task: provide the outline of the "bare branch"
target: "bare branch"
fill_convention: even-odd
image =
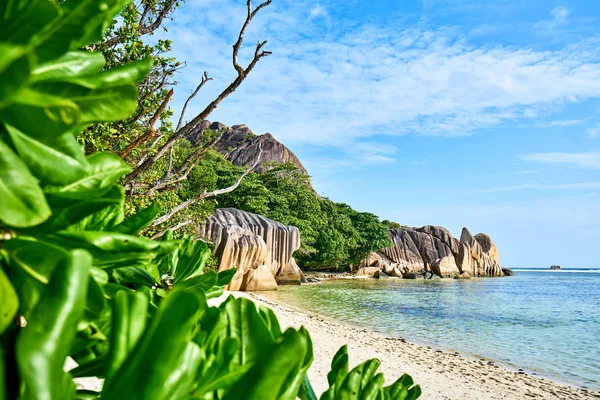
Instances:
[[[162,237],[168,230],[176,231],[177,230],[194,222],[194,221],[190,219],[182,222],[172,227],[164,229],[157,233],[151,236],[151,239],[155,240]]]
[[[142,173],[148,169],[169,150],[172,145],[178,140],[188,135],[190,131],[204,121],[217,106],[226,98],[238,88],[260,59],[271,54],[271,52],[262,50],[267,41],[259,42],[256,47],[253,59],[241,73],[238,67],[241,68],[237,62],[237,54],[242,43],[245,30],[249,23],[259,10],[270,4],[272,0],[268,0],[262,3],[252,12],[251,0],[248,0],[247,4],[250,11],[245,22],[240,31],[238,41],[234,44],[233,49],[234,68],[238,71],[238,75],[234,81],[226,88],[202,111],[189,122],[175,132],[157,151],[153,156],[146,159],[138,164],[136,168],[126,177],[126,182],[131,183]]]
[[[209,148],[211,148],[222,138],[222,133],[208,143],[192,152],[183,163],[174,173],[170,173],[172,165],[170,164],[168,172],[155,184],[149,189],[148,194],[151,195],[158,191],[171,187],[185,180],[200,160],[202,154]],[[166,180],[174,175],[178,177],[171,180]]]
[[[208,77],[208,75],[206,71],[203,74],[202,78],[200,83],[195,90],[188,98],[184,104],[183,108],[180,115],[176,130],[178,130],[182,127],[183,118],[189,102],[196,96],[199,91],[208,81],[212,80],[212,78]]]
[[[154,126],[166,108],[174,93],[173,89],[171,89],[157,110],[152,118],[149,123],[148,131],[143,135],[138,138],[131,143],[123,150],[119,154],[120,158],[125,158],[131,151],[143,143],[152,138],[156,138],[159,135]]]
[[[259,5],[253,12],[252,7],[252,0],[247,0],[247,16],[245,21],[239,33],[238,38],[236,42],[233,46],[233,50],[232,57],[233,65],[235,69],[240,77],[244,76],[246,72],[238,63],[238,56],[239,50],[243,42],[244,35],[247,28],[253,18],[258,12],[261,9],[269,5],[272,0],[268,0]]]
[[[255,163],[251,167],[247,168],[234,184],[226,188],[215,190],[211,192],[204,191],[193,198],[181,203],[172,209],[166,214],[153,221],[150,227],[155,227],[167,221],[179,212],[193,204],[194,204],[204,199],[228,193],[234,191],[242,181],[244,177],[254,170],[259,163],[263,152],[262,145],[260,145],[260,151]]]

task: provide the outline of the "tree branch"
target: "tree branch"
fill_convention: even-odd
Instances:
[[[120,158],[125,158],[131,151],[143,143],[152,138],[158,137],[159,135],[154,126],[162,114],[165,110],[174,93],[173,89],[171,89],[157,110],[152,118],[149,123],[148,131],[146,133],[139,137],[131,143],[123,150],[119,154]]]
[[[173,227],[164,229],[157,233],[151,236],[151,239],[155,240],[160,238],[169,230],[175,231],[194,222],[192,219],[184,221],[178,224]]]
[[[209,116],[212,111],[226,98],[238,88],[260,59],[271,54],[271,52],[262,50],[267,41],[259,42],[256,47],[253,59],[243,71],[242,73],[239,72],[237,60],[237,54],[242,44],[244,33],[249,23],[259,10],[270,4],[272,0],[267,0],[258,6],[255,10],[250,12],[241,30],[237,41],[234,45],[233,52],[234,68],[238,71],[238,75],[234,81],[226,88],[201,112],[189,122],[179,129],[158,150],[155,155],[149,157],[143,162],[138,165],[126,178],[126,183],[131,183],[145,171],[151,167],[155,162],[163,156],[176,141],[186,136],[194,128]],[[251,0],[246,3],[251,11]]]
[[[203,74],[202,78],[200,83],[195,90],[188,98],[184,104],[183,108],[180,115],[178,123],[176,129],[176,131],[180,129],[183,121],[183,118],[189,102],[194,98],[202,87],[210,80],[212,80],[212,78],[208,77],[208,75],[206,71]]]
[[[204,199],[228,193],[234,191],[242,181],[244,177],[250,173],[259,163],[263,151],[261,144],[259,154],[255,162],[251,167],[247,168],[234,184],[226,188],[215,190],[211,192],[204,191],[193,198],[181,203],[172,209],[166,214],[156,219],[150,224],[149,228],[157,226],[167,221],[179,212],[192,205]]]

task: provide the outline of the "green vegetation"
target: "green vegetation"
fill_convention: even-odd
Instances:
[[[271,163],[265,165],[266,169],[263,174],[249,173],[235,191],[218,197],[218,207],[232,207],[266,216],[282,223],[298,227],[301,233],[302,245],[300,251],[295,254],[302,268],[345,268],[359,264],[372,251],[391,246],[387,227],[380,223],[378,217],[370,213],[354,211],[350,206],[319,197],[310,186],[310,178],[302,173],[291,163],[280,164]],[[235,166],[212,150],[206,153],[198,167],[202,172],[202,176],[215,176],[217,180],[209,182],[212,186],[206,188],[229,186],[237,179],[243,169]]]
[[[403,228],[402,227],[399,223],[387,220],[383,220],[382,223],[383,224],[389,228],[398,229],[398,230]]]
[[[47,0],[10,0],[0,4],[0,300],[0,399],[239,399],[317,399],[305,374],[313,359],[310,336],[304,328],[282,331],[274,313],[247,300],[230,298],[218,307],[210,307],[206,300],[219,295],[235,271],[204,271],[210,252],[206,244],[186,236],[175,239],[168,230],[159,242],[138,235],[162,212],[155,203],[125,218],[125,191],[119,182],[132,169],[113,153],[95,153],[86,157],[75,137],[93,124],[122,120],[135,111],[138,96],[136,85],[152,68],[151,61],[143,60],[103,71],[104,59],[101,55],[78,50],[99,38],[128,0],[71,0],[58,3]],[[371,359],[348,372],[348,356],[343,347],[333,361],[329,379],[330,387],[321,399],[416,399],[421,389],[405,376],[386,388],[381,375],[376,373],[377,361]],[[105,379],[101,393],[75,387],[74,377],[99,377]],[[70,372],[63,371],[68,356],[80,365]]]

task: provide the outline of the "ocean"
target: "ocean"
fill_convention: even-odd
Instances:
[[[416,343],[431,345],[441,349],[458,351],[464,354],[495,360],[509,368],[523,368],[526,372],[563,383],[598,390],[600,386],[600,269],[572,269],[561,271],[526,269],[514,269],[515,277],[461,280],[445,279],[441,280],[365,279],[327,281],[317,284],[297,286],[281,286],[277,292],[269,292],[268,298],[389,336],[405,338]]]

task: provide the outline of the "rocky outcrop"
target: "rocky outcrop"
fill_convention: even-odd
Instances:
[[[299,284],[306,278],[291,255],[300,247],[300,235],[298,229],[292,226],[287,226],[259,215],[231,208],[215,209],[215,211],[200,228],[199,236],[214,243],[215,247],[214,253],[219,259],[219,271],[237,267],[237,271],[227,289],[232,290],[276,290],[278,284]]]
[[[460,241],[461,246],[457,261],[460,266],[460,270],[468,272],[473,277],[503,277],[504,275],[499,264],[499,255],[497,250],[487,235],[481,234],[476,235],[487,245],[483,247],[475,235],[474,237],[467,228],[463,228]]]
[[[358,277],[364,277],[379,278],[381,270],[377,267],[361,267],[356,273],[357,278]]]
[[[552,270],[562,270],[562,267],[558,265],[553,265],[549,268]]]
[[[204,121],[200,124],[188,134],[187,138],[194,145],[198,145],[202,139],[204,130],[208,128],[215,131],[224,131],[223,135],[214,147],[218,151],[234,164],[240,166],[250,166],[254,164],[260,152],[262,151],[259,163],[254,170],[259,173],[264,172],[264,164],[268,162],[291,163],[295,165],[301,173],[308,175],[307,171],[295,154],[284,145],[275,139],[269,132],[262,135],[256,135],[245,125],[236,125],[229,127],[218,122],[209,123],[208,121]]]
[[[506,267],[503,267],[501,268],[504,274],[504,276],[515,276],[515,273],[513,271]]]
[[[437,226],[425,226],[420,228],[414,228],[390,229],[390,237],[394,245],[371,254],[366,261],[363,266],[379,267],[383,273],[392,276],[401,276],[405,278],[412,278],[420,276],[426,272],[441,277],[495,277],[505,276],[499,263],[499,253],[489,236],[485,234],[472,235],[465,227],[459,241],[444,228]]]

